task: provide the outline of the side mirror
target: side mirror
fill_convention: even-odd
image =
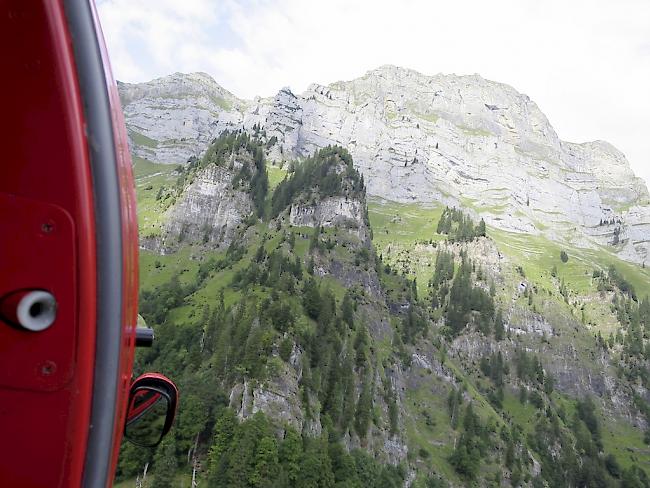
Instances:
[[[178,397],[178,392],[174,383],[164,376],[156,373],[148,373],[141,376],[133,382],[130,391],[128,408],[124,432],[126,439],[139,446],[146,447],[153,447],[159,444],[166,433],[170,430],[175,416]]]

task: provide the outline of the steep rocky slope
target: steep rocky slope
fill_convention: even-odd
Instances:
[[[249,194],[241,189],[233,187],[233,181],[242,164],[238,158],[234,158],[235,165],[232,170],[222,167],[210,167],[199,172],[185,190],[172,210],[166,224],[160,248],[168,251],[176,248],[184,242],[195,242],[214,243],[215,247],[227,247],[232,241],[238,226],[242,223],[243,219],[251,213],[253,206],[252,200]]]
[[[182,169],[136,160],[141,226],[148,237],[141,255],[141,313],[156,330],[156,346],[139,354],[136,369],[157,369],[176,379],[183,393],[180,415],[172,439],[153,454],[125,445],[118,474],[123,478],[134,477],[152,460],[154,477],[168,464],[210,486],[415,487],[461,486],[548,487],[574,486],[649,487],[650,452],[643,438],[650,417],[647,332],[650,328],[650,303],[642,298],[650,279],[646,270],[626,264],[607,253],[590,255],[534,236],[503,233],[456,208],[372,199],[348,151],[331,146],[299,161],[291,160],[282,171],[264,159],[279,148],[257,124],[250,134],[234,133],[219,136],[200,159],[194,158]],[[287,457],[288,444],[298,439],[293,458]]]
[[[592,249],[609,248],[625,259],[640,264],[646,260],[650,246],[650,211],[648,191],[644,183],[635,177],[622,153],[603,141],[575,144],[562,141],[535,103],[509,86],[474,76],[439,75],[429,76],[395,66],[383,66],[353,81],[311,86],[299,96],[284,88],[273,98],[239,101],[203,74],[175,75],[140,85],[120,86],[135,155],[157,162],[185,164],[189,156],[200,154],[215,135],[231,127],[262,130],[270,142],[269,157],[279,161],[305,156],[329,144],[339,144],[350,151],[367,184],[369,194],[394,201],[463,205],[498,229],[544,235],[554,240]]]
[[[260,140],[241,133],[221,136],[200,160],[195,160],[175,178],[171,174],[167,183],[144,176],[146,192],[172,193],[160,199],[171,199],[163,228],[148,238],[142,260],[152,266],[146,271],[141,312],[160,334],[159,349],[141,359],[179,380],[192,406],[212,411],[220,403],[210,395],[219,390],[224,396],[223,403],[244,423],[262,412],[285,436],[288,431],[301,433],[308,439],[333,436],[350,452],[362,448],[383,464],[398,466],[406,462],[406,438],[398,427],[404,380],[402,368],[391,360],[391,350],[378,350],[379,344],[392,339],[390,315],[375,267],[362,177],[354,170],[349,154],[339,148],[325,149],[304,162],[270,194],[261,152]],[[187,427],[197,437],[192,457],[207,462],[212,424]],[[127,449],[120,473],[130,473],[129,463],[140,455]],[[218,467],[206,465],[200,476],[212,479]],[[221,218],[224,208],[229,211],[227,220]],[[178,434],[174,440],[183,442],[184,434]]]

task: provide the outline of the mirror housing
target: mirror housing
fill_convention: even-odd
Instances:
[[[124,437],[135,445],[146,447],[156,447],[171,428],[175,417],[178,400],[178,392],[174,383],[163,375],[155,373],[146,373],[135,380],[131,386],[124,430]]]

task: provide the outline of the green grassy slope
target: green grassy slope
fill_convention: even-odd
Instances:
[[[138,219],[141,237],[157,235],[161,232],[164,221],[164,213],[174,202],[171,190],[174,186],[178,177],[175,173],[176,165],[157,164],[143,158],[133,157],[134,167],[133,165],[138,205]]]

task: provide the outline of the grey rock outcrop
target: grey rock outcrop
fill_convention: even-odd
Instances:
[[[610,246],[624,259],[642,264],[650,252],[650,198],[644,182],[633,174],[623,154],[606,142],[599,141],[577,144],[562,141],[533,100],[509,86],[474,76],[441,75],[427,76],[414,71],[385,65],[357,79],[324,86],[313,84],[300,96],[284,87],[275,97],[245,101],[237,99],[203,74],[175,75],[140,85],[119,85],[135,154],[158,162],[185,163],[189,156],[200,154],[215,135],[225,130],[239,127],[263,130],[267,138],[278,140],[269,150],[269,156],[277,161],[306,156],[331,143],[348,148],[363,175],[370,195],[401,202],[437,202],[471,208],[492,226],[509,231],[544,235],[579,247]]]
[[[156,247],[163,252],[174,251],[181,243],[194,243],[205,244],[215,248],[225,248],[231,243],[237,234],[243,221],[253,212],[253,203],[250,195],[245,189],[233,187],[233,180],[240,165],[235,164],[232,169],[221,166],[211,165],[199,171],[183,191],[179,199],[169,211],[162,237]]]
[[[358,226],[363,220],[364,206],[359,200],[350,200],[340,196],[329,197],[312,205],[292,205],[290,213],[290,224],[294,226],[305,226],[314,227],[319,226],[330,227],[338,225],[349,225]]]
[[[191,156],[197,156],[203,152],[212,139],[225,130],[234,128],[240,125],[241,119],[237,111],[242,102],[221,87],[206,73],[176,74],[139,84],[118,83],[118,87],[127,125],[131,151],[135,156],[157,162],[185,164]]]

